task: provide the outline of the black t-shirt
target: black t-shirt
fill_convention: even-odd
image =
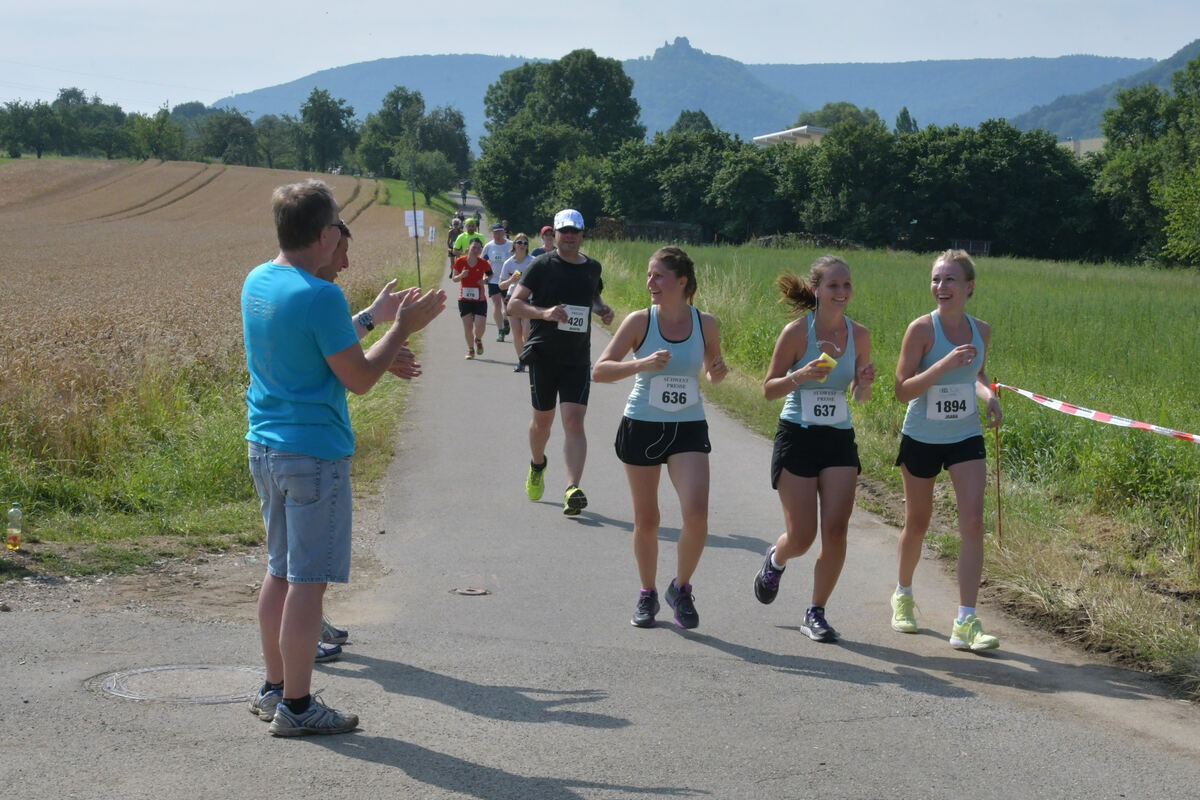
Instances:
[[[584,327],[582,331],[562,330],[557,322],[548,322],[538,319],[531,320],[531,330],[522,355],[522,360],[553,360],[563,364],[586,364],[590,362],[591,307],[602,291],[601,263],[585,255],[584,263],[576,264],[565,261],[556,250],[537,257],[522,275],[519,284],[530,289],[529,304],[543,308],[563,304],[576,307],[568,310],[575,328]]]

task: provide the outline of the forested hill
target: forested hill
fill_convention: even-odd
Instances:
[[[1082,139],[1102,136],[1101,123],[1104,110],[1115,105],[1114,96],[1120,90],[1148,83],[1169,90],[1172,74],[1200,53],[1200,38],[1168,58],[1148,68],[1086,92],[1059,97],[1049,104],[1037,106],[1027,112],[1011,118],[1010,123],[1024,130],[1043,129],[1053,132],[1061,139],[1071,137]]]
[[[745,64],[691,47],[687,39],[678,38],[647,57],[623,62],[624,69],[635,80],[634,90],[648,134],[670,127],[682,109],[703,110],[715,125],[745,138],[789,127],[803,110],[814,110],[833,100],[874,108],[890,124],[904,105],[921,126],[931,123],[972,125],[989,118],[1010,116],[1060,96],[1101,86],[1141,71],[1156,63],[1152,60],[1087,56],[911,62],[887,64]],[[296,114],[314,87],[346,100],[360,119],[378,109],[384,95],[397,84],[422,93],[427,107],[452,106],[461,110],[473,143],[484,131],[483,95],[500,74],[531,59],[464,54],[395,57],[323,70],[286,83],[217,100],[213,107],[235,107],[253,119],[265,114]]]

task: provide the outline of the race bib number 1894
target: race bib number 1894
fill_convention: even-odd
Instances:
[[[934,385],[926,392],[926,418],[931,420],[946,421],[962,419],[976,414],[976,399],[974,384],[949,384],[945,385]]]

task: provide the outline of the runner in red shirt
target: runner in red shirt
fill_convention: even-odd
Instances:
[[[453,265],[452,280],[460,284],[458,306],[467,345],[467,360],[483,354],[482,337],[485,329],[488,307],[486,291],[487,278],[492,275],[492,268],[489,262],[481,256],[483,244],[479,239],[471,239],[466,256],[458,258]]]

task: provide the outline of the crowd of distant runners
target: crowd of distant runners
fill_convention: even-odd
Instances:
[[[591,383],[634,379],[613,443],[627,476],[633,515],[633,549],[639,587],[631,623],[638,628],[654,627],[660,608],[658,585],[659,485],[664,464],[683,515],[673,575],[662,594],[678,626],[691,630],[700,624],[692,586],[708,533],[710,443],[700,384],[725,378],[718,319],[692,305],[698,288],[694,262],[680,247],[661,247],[647,259],[647,306],[628,313],[595,363],[591,355],[592,319],[611,324],[615,313],[603,300],[602,265],[583,251],[585,220],[576,209],[564,209],[539,230],[540,247],[502,220],[480,233],[481,215],[456,214],[447,233],[448,279],[455,285],[467,361],[482,355],[489,315],[499,343],[512,335],[517,372],[527,375],[532,405],[525,490],[529,501],[541,501],[549,467],[547,448],[557,417],[562,428],[563,514],[575,518],[590,505],[581,486],[587,451],[585,420]],[[268,568],[258,606],[266,675],[249,708],[280,736],[337,733],[357,728],[358,717],[335,711],[311,696],[312,642],[318,640],[316,661],[335,659],[350,636],[321,615],[326,583],[348,581],[350,506],[348,460],[354,445],[344,394],[366,392],[386,371],[405,379],[422,373],[406,339],[444,310],[445,292],[385,287],[371,305],[354,316],[333,281],[348,265],[349,232],[325,183],[310,181],[278,188],[273,199],[280,254],[249,273],[242,294],[243,328],[251,380],[247,394],[249,458],[267,533]],[[850,266],[838,256],[822,256],[803,277],[786,271],[776,285],[795,316],[779,333],[762,386],[765,400],[783,400],[770,465],[771,484],[780,499],[784,530],[769,547],[753,579],[754,596],[763,604],[775,601],[788,562],[802,557],[821,536],[801,631],[818,643],[839,640],[826,611],[842,569],[860,465],[850,405],[868,401],[875,376],[869,330],[845,314],[853,293]],[[999,639],[984,632],[975,608],[982,569],[985,454],[981,425],[999,426],[1001,410],[983,368],[991,328],[965,311],[975,286],[975,265],[964,251],[948,250],[934,260],[930,287],[935,309],[908,325],[896,368],[895,396],[907,404],[896,463],[903,479],[906,512],[899,543],[890,627],[902,633],[918,632],[912,581],[930,520],[935,480],[948,471],[957,503],[961,542],[957,568],[960,605],[948,639],[953,648],[978,651],[999,647]],[[389,330],[365,351],[359,339],[386,322]]]

